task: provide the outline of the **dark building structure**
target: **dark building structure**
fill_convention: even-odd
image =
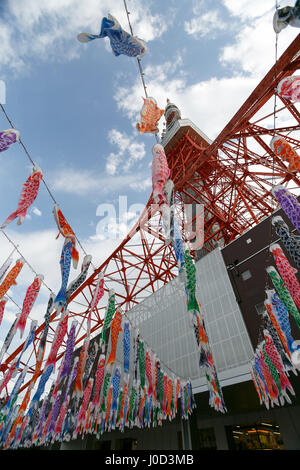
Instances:
[[[208,405],[208,391],[195,392],[196,407],[188,421],[182,420],[179,415],[172,423],[164,422],[161,427],[147,429],[126,429],[123,434],[117,430],[104,433],[99,440],[92,436],[61,444],[61,449],[117,450],[182,450],[300,450],[300,382],[299,377],[290,372],[289,379],[295,391],[290,403],[268,409],[260,402],[249,372],[228,385],[221,379],[224,400],[228,411],[224,414],[215,411]],[[272,254],[269,250],[270,244],[274,242],[280,243],[271,223],[272,217],[268,217],[228,245],[220,250],[234,292],[254,350],[258,343],[265,297],[265,288],[273,288],[265,269],[269,265],[276,266]],[[278,208],[273,215],[280,215],[293,231],[293,228],[283,212]],[[300,338],[299,331],[291,319],[292,332],[295,339]]]
[[[271,217],[266,218],[251,229],[243,234],[231,243],[222,249],[222,253],[225,264],[228,270],[228,274],[232,285],[254,349],[257,344],[259,332],[259,328],[261,324],[261,314],[264,310],[265,288],[273,289],[274,287],[270,278],[266,271],[266,267],[271,265],[276,266],[273,256],[269,249],[271,243],[279,243],[286,255],[291,265],[296,269],[293,259],[286,252],[277,235],[271,221],[275,215],[281,216],[285,223],[289,226],[290,232],[295,230],[291,223],[282,210],[278,208]],[[298,330],[292,318],[291,323],[292,333],[295,338],[299,335]]]

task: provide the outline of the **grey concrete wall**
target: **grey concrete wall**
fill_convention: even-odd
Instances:
[[[180,440],[183,439],[181,419],[178,419],[173,422],[165,422],[160,426],[155,427],[157,428],[141,429],[136,428],[130,429],[125,429],[124,434],[118,431],[114,431],[103,433],[99,440],[94,436],[92,435],[87,438],[74,440],[69,442],[63,442],[61,446],[61,450],[82,450],[86,449],[95,450],[99,447],[102,441],[111,441],[111,450],[118,450],[118,440],[131,438],[137,440],[136,450],[178,450],[180,447]]]
[[[226,433],[225,426],[251,424],[261,420],[274,420],[279,426],[280,433],[283,441],[284,450],[300,450],[300,406],[290,406],[292,407],[277,408],[255,412],[232,415],[219,415],[214,418],[203,420],[199,414],[196,421],[198,429],[214,428],[217,450],[228,450],[228,443]],[[136,428],[131,430],[127,429],[124,433],[113,431],[109,433],[105,433],[101,436],[100,441],[111,441],[111,450],[118,450],[118,439],[132,438],[137,440],[137,445],[136,450],[180,450],[180,441],[186,450],[193,448],[184,441],[183,423],[185,424],[187,433],[193,432],[194,429],[180,419],[170,423],[165,423],[160,427],[140,430]],[[61,450],[83,450],[97,448],[91,443],[98,441],[93,435],[86,439],[78,439],[68,443],[63,442],[61,446]]]

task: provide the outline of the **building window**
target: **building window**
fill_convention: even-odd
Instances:
[[[258,315],[262,315],[265,312],[266,308],[264,302],[261,302],[257,304],[256,303],[255,308],[256,310]]]
[[[212,428],[207,428],[203,429],[198,429],[199,443],[199,449],[204,450],[217,450],[214,429]]]
[[[245,425],[233,426],[225,426],[228,442],[229,450],[284,450],[283,443],[280,433],[279,426],[274,422],[266,420],[263,421]]]
[[[251,278],[252,276],[250,270],[247,270],[241,273],[241,275],[243,280],[245,281]]]
[[[134,438],[120,438],[122,439],[117,439],[115,443],[115,448],[114,450],[137,450],[138,440]]]

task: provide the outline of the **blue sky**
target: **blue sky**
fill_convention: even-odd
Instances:
[[[129,31],[123,0],[0,0],[0,79],[6,82],[6,110],[35,162],[42,168],[45,179],[61,208],[86,250],[93,255],[93,263],[98,266],[122,240],[103,240],[97,236],[97,208],[104,203],[113,203],[118,215],[118,196],[128,197],[128,229],[135,216],[130,209],[131,204],[146,204],[151,191],[151,148],[155,142],[154,135],[139,135],[135,127],[144,95],[136,59],[113,55],[107,40],[99,39],[87,44],[78,43],[76,35],[84,31],[98,34],[102,17],[110,13],[117,18],[125,30]],[[190,118],[211,139],[215,138],[274,63],[275,35],[272,26],[275,0],[217,0],[213,2],[206,0],[127,0],[134,33],[146,41],[148,50],[142,60],[149,95],[155,97],[160,107],[165,108],[167,97],[181,108],[182,118]],[[57,232],[52,212],[53,202],[42,184],[40,192],[23,225],[17,226],[14,221],[6,230],[37,273],[44,274],[46,283],[55,291],[60,285],[59,257],[63,238],[55,239]],[[0,179],[0,217],[3,221],[16,208],[22,184],[27,178],[32,167],[21,146],[16,144],[1,154]],[[9,293],[21,305],[27,288],[34,274],[25,266],[17,286]],[[299,33],[296,28],[288,28],[280,34],[278,48],[279,56]],[[43,317],[49,292],[44,288],[31,316],[39,320]],[[16,313],[15,306],[10,301],[0,330],[0,342]],[[0,233],[0,266],[12,248]],[[3,130],[10,127],[1,112],[0,125]],[[283,0],[280,7],[292,3]],[[125,235],[126,229],[122,224],[121,233]]]

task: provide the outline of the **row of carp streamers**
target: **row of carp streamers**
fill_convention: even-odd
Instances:
[[[124,362],[123,368],[124,384],[121,388],[121,368],[116,367],[112,373],[117,343],[123,320],[121,311],[115,312],[114,293],[110,295],[103,328],[100,338],[101,351],[105,350],[105,331],[110,328],[111,350],[106,366],[106,355],[100,352],[95,377],[87,379],[96,355],[95,348],[89,351],[91,322],[91,313],[103,295],[103,276],[99,275],[88,317],[87,334],[79,356],[72,361],[74,349],[77,320],[73,321],[68,334],[68,304],[71,294],[85,281],[91,260],[89,255],[85,256],[80,273],[75,280],[68,285],[71,262],[76,269],[79,259],[75,244],[75,234],[67,223],[59,207],[55,204],[54,215],[59,231],[65,238],[60,260],[61,272],[61,287],[56,297],[51,293],[45,317],[45,326],[39,347],[35,373],[20,406],[16,405],[18,394],[27,372],[26,366],[20,374],[6,403],[1,411],[0,438],[4,448],[66,439],[77,436],[78,432],[95,432],[97,436],[105,430],[114,429],[117,425],[123,431],[125,426],[162,423],[162,419],[174,417],[177,411],[177,404],[180,393],[182,416],[187,417],[195,405],[190,382],[184,384],[178,379],[170,378],[160,367],[160,363],[145,346],[139,335],[135,335],[134,381],[129,385],[129,357],[131,328],[129,322],[125,322],[123,328]],[[272,404],[288,399],[287,390],[294,393],[285,373],[286,368],[293,370],[298,367],[299,348],[291,336],[288,318],[289,311],[300,324],[295,304],[275,268],[268,268],[273,281],[278,287],[283,303],[274,290],[267,293],[268,302],[266,308],[268,313],[269,329],[264,330],[265,340],[256,357],[259,368],[253,368],[254,379],[260,397],[269,407],[269,397]],[[184,249],[180,231],[171,205],[172,183],[163,147],[158,143],[153,149],[153,161],[152,174],[154,200],[159,203],[167,240],[173,244],[180,272],[185,271],[187,305],[200,353],[199,366],[204,368],[210,394],[210,405],[219,411],[226,411],[221,389],[219,384],[200,305],[196,298],[196,268],[188,250]],[[113,54],[140,58],[147,52],[144,41],[127,33],[112,15],[102,19],[100,34],[82,33],[77,36],[79,41],[88,42],[98,38],[109,38]],[[2,223],[1,230],[18,217],[17,225],[22,224],[28,209],[36,199],[43,174],[40,168],[34,165],[32,172],[23,186],[17,209]],[[22,308],[6,337],[0,355],[0,363],[17,330],[23,335],[27,319],[38,295],[43,279],[43,275],[38,275],[27,289]],[[6,300],[5,295],[14,284],[25,262],[22,258],[18,259],[14,267],[8,271],[12,261],[10,257],[0,269],[0,324],[3,317]],[[141,122],[136,125],[140,133],[158,133],[158,122],[164,111],[159,109],[154,98],[145,98],[141,112]],[[284,160],[289,161],[289,171],[299,171],[299,156],[281,136],[276,137],[271,140],[271,149]],[[1,367],[4,377],[0,385],[0,393],[17,373],[21,358],[34,339],[37,322],[32,321],[29,333],[21,352],[8,369],[3,363]],[[51,314],[54,310],[61,314],[46,364],[34,396],[30,403],[30,396],[41,371]],[[300,101],[300,77],[292,76],[282,80],[276,89],[279,95],[292,101]],[[298,1],[294,8],[287,7],[276,12],[273,23],[276,33],[288,24],[298,26]],[[39,401],[44,391],[46,383],[54,371],[57,354],[67,333],[68,338],[65,353],[57,377],[39,409]],[[8,129],[0,132],[0,152],[4,151],[20,140],[20,133],[15,129]],[[295,260],[299,258],[297,242],[290,235],[287,244],[291,249]],[[296,287],[291,267],[288,272],[294,294]],[[277,225],[279,231],[287,230],[284,224]],[[173,233],[170,233],[170,216],[173,221]],[[283,260],[282,252],[275,260]],[[71,392],[73,384],[74,399]]]
[[[289,315],[293,317],[298,328],[300,329],[300,287],[296,275],[297,270],[292,267],[279,244],[273,243],[270,247],[276,266],[268,266],[266,270],[272,281],[274,289],[266,289],[265,310],[263,314],[262,338],[257,346],[251,368],[251,374],[261,405],[263,402],[266,408],[282,405],[286,402],[291,403],[290,395],[296,395],[288,378],[290,370],[296,375],[300,368],[300,348],[292,336]],[[279,215],[271,219],[276,232],[288,253],[298,267],[300,267],[300,237],[291,233],[287,225]],[[296,229],[300,232],[300,206],[296,198],[284,187],[278,185],[273,187],[273,193],[287,216]],[[270,146],[275,155],[288,163],[288,172],[300,172],[300,159],[298,153],[282,136],[274,135],[270,142]],[[276,10],[273,19],[273,27],[276,35],[288,26],[300,27],[300,1],[297,0],[294,7],[288,6]],[[291,102],[300,102],[300,76],[289,76],[282,79],[277,86],[276,92],[281,97]]]
[[[160,366],[160,361],[154,357],[149,348],[145,349],[145,342],[135,334],[136,362],[134,380],[129,384],[129,364],[131,333],[130,322],[125,322],[122,330],[122,313],[115,310],[115,295],[111,291],[100,339],[100,354],[94,378],[88,378],[99,346],[90,347],[91,313],[97,306],[104,293],[104,276],[99,274],[89,311],[87,322],[87,333],[78,359],[74,354],[74,349],[77,320],[73,321],[68,333],[68,312],[67,308],[70,297],[86,278],[91,259],[89,255],[85,256],[80,273],[74,281],[68,285],[71,262],[76,270],[79,258],[75,243],[75,234],[67,223],[59,207],[55,204],[53,212],[59,231],[65,238],[60,259],[61,275],[61,286],[57,296],[51,294],[46,312],[44,331],[39,347],[35,373],[20,406],[15,405],[19,391],[27,371],[25,367],[17,380],[8,400],[1,411],[0,437],[3,448],[35,445],[40,445],[58,440],[76,438],[79,433],[93,432],[98,436],[106,430],[114,429],[118,425],[121,431],[126,426],[140,426],[161,424],[164,419],[173,419],[177,412],[177,403],[180,395],[182,417],[187,418],[195,405],[190,381],[184,383],[178,378],[170,377]],[[38,295],[43,276],[38,276],[27,290],[21,313],[8,333],[1,351],[1,360],[18,328],[23,334],[28,316]],[[2,369],[5,373],[0,386],[0,393],[17,373],[21,358],[34,339],[37,322],[33,321],[28,336],[20,353],[8,370]],[[61,316],[52,341],[52,345],[35,393],[29,405],[31,392],[40,374],[49,326],[50,316],[54,310]],[[39,403],[47,382],[55,370],[57,354],[67,334],[67,339],[64,357],[49,395],[45,397],[40,408]],[[24,263],[20,259],[5,277],[0,286],[0,300],[14,283]],[[121,376],[121,368],[116,367],[113,374],[117,344],[120,331],[124,331],[123,335],[124,351],[124,386],[120,388]],[[107,362],[105,353],[106,332],[110,328],[111,349]],[[30,185],[27,181],[25,194],[32,193],[31,202],[38,193],[29,191]],[[1,268],[2,278],[8,268],[9,259]],[[21,200],[29,201],[24,195],[24,188]],[[20,211],[24,214],[24,206],[20,206]],[[145,380],[147,376],[148,387]]]
[[[92,344],[90,337],[90,326],[91,313],[104,294],[103,275],[99,274],[88,316],[88,325],[87,334],[79,354],[74,354],[75,334],[77,320],[73,321],[67,338],[65,354],[49,393],[42,401],[41,406],[39,402],[47,381],[52,373],[58,348],[67,332],[65,317],[62,318],[56,330],[56,335],[37,388],[25,416],[25,411],[30,399],[31,387],[27,391],[20,407],[12,407],[17,395],[17,391],[24,375],[24,370],[1,413],[2,417],[0,435],[3,448],[29,447],[33,445],[46,445],[53,442],[77,438],[78,434],[95,434],[98,439],[103,432],[118,428],[123,432],[125,427],[159,425],[166,419],[173,419],[177,412],[178,400],[180,400],[182,417],[187,418],[195,405],[190,381],[182,381],[164,371],[159,360],[147,346],[137,331],[133,329],[120,309],[116,309],[114,292],[110,290],[102,331]],[[116,352],[121,330],[123,331],[122,348],[123,365],[116,361]],[[49,300],[48,316],[53,305]]]
[[[300,331],[300,286],[296,276],[297,270],[292,267],[279,243],[273,243],[270,247],[276,266],[268,266],[266,270],[275,289],[266,289],[265,311],[263,315],[263,338],[257,346],[251,369],[252,376],[260,401],[267,407],[291,402],[288,392],[292,395],[296,395],[288,378],[290,370],[296,375],[300,368],[300,347],[294,339],[291,332],[290,315]],[[288,254],[299,269],[300,266],[300,236],[290,232],[289,228],[281,216],[273,216],[272,223],[276,232]],[[278,185],[273,187],[272,192],[286,215],[296,230],[300,233],[300,205],[295,196],[290,193],[285,187]]]
[[[157,142],[152,149],[153,156],[152,165],[152,175],[153,197],[155,203],[159,205],[164,233],[167,244],[172,243],[177,261],[180,276],[178,277],[184,281],[187,300],[187,310],[195,336],[199,352],[199,367],[204,370],[209,392],[209,405],[218,411],[225,412],[226,408],[224,402],[221,388],[219,383],[211,349],[208,338],[201,306],[196,297],[196,267],[189,249],[185,248],[179,226],[175,216],[174,199],[174,185],[170,177],[170,172],[163,146]]]
[[[1,444],[4,449],[46,444],[58,440],[69,440],[85,433],[94,433],[98,437],[104,432],[118,427],[122,431],[126,427],[162,424],[163,419],[172,419],[176,416],[179,398],[183,418],[187,419],[195,405],[190,381],[183,381],[164,371],[160,361],[152,352],[140,336],[124,318],[121,310],[115,310],[115,293],[110,291],[103,327],[97,342],[91,343],[91,313],[97,306],[104,293],[104,277],[99,273],[88,315],[86,336],[78,357],[74,351],[77,321],[73,320],[68,333],[68,303],[72,293],[85,281],[92,258],[87,254],[83,261],[80,274],[68,285],[71,263],[76,270],[79,260],[75,235],[56,204],[53,212],[59,231],[65,238],[60,259],[61,275],[61,287],[56,297],[51,293],[48,303],[43,334],[39,346],[35,372],[20,405],[16,405],[18,394],[27,372],[27,365],[21,372],[8,399],[1,411],[0,434]],[[101,31],[99,36],[83,33],[77,36],[82,43],[101,37],[109,37],[114,55],[124,54],[133,57],[141,57],[146,49],[144,42],[126,33],[112,15],[102,19]],[[2,225],[2,230],[17,217],[20,226],[27,211],[38,195],[39,185],[43,175],[39,167],[34,167],[31,174],[23,186],[16,211],[11,214]],[[21,311],[8,333],[1,351],[1,362],[18,328],[22,337],[28,317],[38,295],[44,276],[38,275],[27,290]],[[158,108],[153,98],[146,98],[141,113],[141,123],[136,126],[140,133],[158,132],[157,124],[164,111]],[[16,265],[8,272],[12,258],[1,267],[0,312],[2,321],[6,300],[4,296],[13,285],[24,264],[24,259],[17,260]],[[33,321],[21,352],[10,367],[2,365],[3,379],[0,385],[0,394],[17,373],[21,358],[34,339],[37,322]],[[42,373],[41,372],[51,315],[54,311],[61,316],[54,335],[51,348]],[[47,382],[55,370],[58,352],[67,335],[65,352],[56,377],[53,381],[49,394],[40,402]],[[12,144],[20,140],[19,130],[9,129],[0,133],[0,150],[4,151]],[[123,333],[123,370],[116,361],[116,349],[121,330]],[[134,365],[130,367],[130,345],[134,341]],[[39,383],[31,400],[32,391],[40,376]],[[93,363],[96,367],[94,375],[90,377]],[[213,396],[215,381],[210,378]],[[106,354],[110,337],[110,354]]]

